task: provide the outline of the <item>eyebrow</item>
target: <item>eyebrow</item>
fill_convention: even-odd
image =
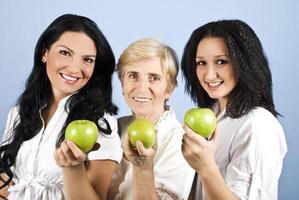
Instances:
[[[149,73],[146,75],[155,76],[159,76],[161,78],[164,76],[157,73]],[[129,71],[125,73],[128,74],[135,74],[139,75],[140,73],[141,72],[133,71]]]
[[[225,55],[219,55],[213,56],[218,58],[221,57],[228,57],[229,59],[229,55],[223,54]],[[204,56],[197,56],[194,58],[204,58]]]
[[[157,76],[161,78],[164,77],[162,75],[155,73],[149,73],[150,76]]]
[[[76,54],[75,53],[73,50],[68,47],[64,45],[59,45],[57,46],[62,47],[68,49],[72,54]],[[84,57],[92,57],[96,58],[96,55],[84,55]]]

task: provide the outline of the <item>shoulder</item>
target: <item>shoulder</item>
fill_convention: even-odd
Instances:
[[[129,116],[123,116],[118,118],[117,120],[118,128],[118,132],[120,136],[122,136],[129,124],[132,122],[133,118],[130,114]]]
[[[284,131],[281,125],[274,115],[264,108],[259,107],[254,109],[246,115],[239,119],[239,127],[236,131],[236,134],[233,140],[238,143],[242,142],[245,144],[255,144],[256,148],[258,147],[267,148],[273,147],[281,148],[282,151],[285,151],[286,147],[286,142],[285,138]]]
[[[12,137],[14,126],[18,123],[19,117],[18,119],[19,113],[19,107],[17,106],[13,106],[15,107],[10,108],[9,112],[7,116],[6,124],[3,136],[1,142],[7,142],[11,140],[12,139],[11,135]]]
[[[254,131],[252,132],[268,131],[266,132],[273,131],[280,134],[284,132],[282,127],[281,125],[275,116],[267,110],[263,108],[259,107],[257,107],[247,114],[240,119],[242,123],[241,128],[244,129],[248,129]]]
[[[128,116],[124,116],[117,118],[117,123],[121,125],[128,125],[132,120],[132,116],[130,115]]]

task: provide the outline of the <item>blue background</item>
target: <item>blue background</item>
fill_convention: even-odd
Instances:
[[[94,20],[105,34],[113,49],[116,57],[132,42],[138,39],[146,37],[156,37],[176,49],[179,57],[181,57],[184,46],[192,31],[199,26],[212,20],[225,19],[240,19],[245,21],[255,30],[261,41],[269,60],[273,78],[274,99],[277,109],[283,116],[279,119],[284,128],[289,150],[285,159],[283,170],[279,185],[279,199],[298,199],[299,191],[296,183],[299,177],[298,140],[298,132],[295,128],[299,121],[299,117],[297,105],[299,101],[297,77],[298,79],[299,34],[299,4],[297,0],[286,0],[282,1],[268,0],[230,0],[222,1],[200,0],[196,1],[154,0],[149,1],[135,0],[118,1],[110,0],[106,2],[93,0],[84,1],[56,0],[47,1],[29,0],[10,0],[0,2],[0,112],[0,137],[3,132],[9,108],[13,105],[23,89],[25,81],[32,67],[34,47],[39,36],[52,20],[62,14],[69,13],[84,15]],[[182,120],[185,111],[189,108],[194,106],[188,96],[184,94],[184,87],[181,75],[179,75],[179,86],[175,91],[170,101],[171,105],[175,108],[179,119]],[[114,77],[114,100],[120,109],[119,115],[130,114],[122,96],[119,81]]]

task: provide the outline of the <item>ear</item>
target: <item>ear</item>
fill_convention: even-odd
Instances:
[[[48,51],[46,50],[42,51],[44,52],[42,58],[42,62],[45,63],[47,62],[47,57]]]

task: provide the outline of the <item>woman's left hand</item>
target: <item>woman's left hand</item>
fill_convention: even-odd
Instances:
[[[194,131],[189,128],[185,123],[183,127],[185,131],[184,137],[183,135],[182,151],[183,155],[188,163],[193,168],[198,172],[201,172],[207,169],[209,169],[209,167],[214,165],[215,163],[214,157],[216,149],[218,137],[217,132],[217,130],[215,130],[210,140],[208,140],[200,135],[195,133]]]
[[[77,147],[72,141],[66,140],[62,142],[60,146],[54,153],[54,158],[56,162],[57,165],[61,167],[71,167],[76,166],[80,164],[84,163],[84,162],[86,158],[86,154]]]
[[[147,168],[152,168],[153,164],[153,160],[155,156],[157,148],[157,142],[151,147],[146,149],[143,144],[142,142],[138,141],[136,143],[136,150],[133,150],[130,143],[128,135],[126,133],[122,146],[125,156],[124,158],[131,162],[135,167],[146,169]]]

